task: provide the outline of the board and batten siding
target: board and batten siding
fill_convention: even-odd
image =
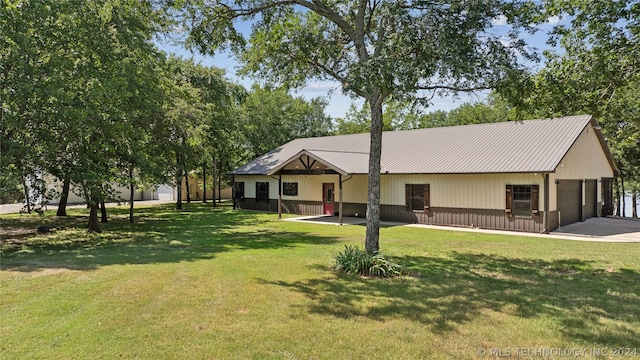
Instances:
[[[576,141],[562,160],[557,168],[555,173],[550,174],[550,180],[549,209],[553,211],[558,209],[557,202],[557,186],[555,186],[555,180],[597,180],[597,202],[602,203],[602,184],[600,179],[605,178],[612,178],[614,173],[591,124],[589,124],[582,132]],[[586,199],[584,185],[582,198]]]
[[[430,184],[431,200],[431,206],[443,208],[501,210],[505,210],[505,190],[507,184],[524,185],[539,185],[542,192],[544,184],[542,174],[526,173],[528,174],[472,174],[426,175],[417,174],[401,175],[381,175],[381,205],[390,205],[405,206],[405,184]],[[338,197],[338,175],[282,175],[282,182],[298,182],[298,196],[282,196],[283,200],[314,201],[322,201],[322,183],[334,183],[336,187],[336,201]],[[368,183],[367,175],[343,176],[343,202],[366,204]],[[245,182],[245,198],[255,198],[255,182],[269,182],[269,199],[278,199],[278,179],[270,176],[256,175],[236,175],[235,182]],[[540,209],[544,209],[544,197],[540,196]]]
[[[506,202],[506,185],[539,185],[542,192],[544,185],[542,174],[528,173],[524,174],[458,174],[436,175],[383,175],[381,179],[381,205],[405,205],[405,184],[430,184],[430,206],[440,208],[504,210]],[[544,200],[541,195],[539,204],[540,209],[544,209]]]

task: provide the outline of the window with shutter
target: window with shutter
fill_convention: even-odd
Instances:
[[[429,189],[429,184],[405,184],[405,209],[408,211],[429,211],[429,196],[430,198]]]
[[[506,212],[508,216],[525,217],[530,217],[533,215],[537,215],[538,211],[539,193],[539,185],[506,185]]]

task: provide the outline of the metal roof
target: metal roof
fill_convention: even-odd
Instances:
[[[383,173],[398,174],[508,173],[553,172],[587,125],[597,126],[591,115],[582,115],[548,119],[518,121],[387,132],[383,132],[381,165]],[[304,154],[342,174],[368,174],[369,134],[350,135],[296,139],[234,170],[230,174],[241,175],[257,174],[270,175],[276,173]],[[612,165],[613,170],[617,169],[608,149],[604,146],[604,150]],[[602,134],[596,131],[603,145]]]

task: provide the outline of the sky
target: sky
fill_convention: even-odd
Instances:
[[[304,88],[291,91],[294,96],[301,96],[308,100],[321,96],[329,101],[325,113],[333,118],[344,117],[351,104],[355,103],[359,108],[363,103],[363,99],[354,99],[341,93],[340,83],[327,81],[317,81],[308,83]],[[160,49],[168,53],[177,55],[184,58],[191,58],[196,62],[206,66],[212,66],[226,70],[227,79],[240,84],[249,89],[257,80],[248,77],[242,78],[235,73],[240,66],[231,53],[221,52],[212,57],[190,52],[181,45],[157,40],[156,43]],[[426,110],[430,112],[438,110],[450,111],[466,102],[472,103],[484,101],[489,91],[483,91],[470,94],[461,94],[456,97],[437,97],[432,100],[432,105]],[[523,34],[523,37],[529,46],[541,51],[551,49],[546,43],[547,37],[546,33],[562,20],[555,17],[549,19],[547,23],[540,25],[540,31],[533,35]],[[492,21],[497,32],[502,28],[506,29],[506,18],[497,18]],[[538,69],[543,63],[525,63],[525,66]],[[239,30],[246,36],[249,32],[249,24],[243,24],[244,29]]]

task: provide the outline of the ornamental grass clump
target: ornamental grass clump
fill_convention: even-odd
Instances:
[[[377,252],[370,254],[358,247],[345,245],[345,249],[336,256],[336,262],[335,271],[342,271],[346,273],[378,277],[390,277],[401,276],[403,272],[402,266],[388,259],[383,255]]]

